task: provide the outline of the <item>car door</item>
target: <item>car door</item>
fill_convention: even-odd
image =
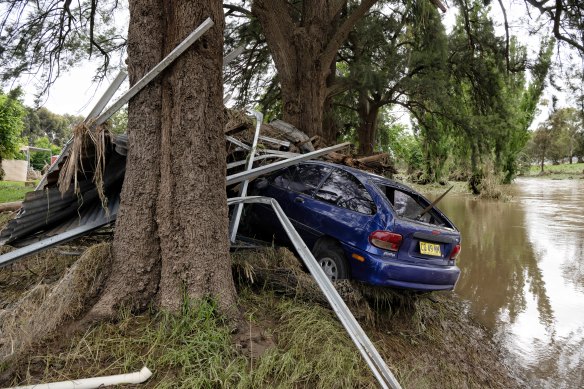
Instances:
[[[319,215],[321,211],[313,199],[314,192],[328,176],[332,169],[330,166],[315,164],[299,164],[295,168],[288,185],[288,190],[281,204],[284,211],[291,220],[295,227],[301,234],[306,243],[310,246],[318,237],[322,235],[318,228]]]
[[[310,213],[314,211],[303,204],[310,200],[315,190],[331,171],[331,167],[314,164],[301,164],[292,166],[277,173],[269,180],[269,184],[265,189],[261,191],[261,195],[274,198],[279,204],[290,220],[307,244],[320,234],[310,227],[311,222],[306,223],[311,217]],[[265,232],[268,228],[271,234],[275,236],[277,240],[284,241],[288,239],[281,226],[275,217],[271,209],[262,209],[262,218],[265,222],[263,226]]]
[[[313,244],[317,238],[323,235],[328,235],[343,243],[355,246],[361,246],[367,242],[368,227],[372,221],[376,208],[370,195],[360,181],[350,173],[342,169],[334,168],[326,177],[325,181],[316,189],[313,195],[294,199],[293,206],[296,220],[299,224],[303,225],[306,230],[311,233],[312,240],[306,243]]]

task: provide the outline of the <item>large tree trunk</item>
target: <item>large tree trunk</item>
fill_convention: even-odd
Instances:
[[[295,81],[286,81],[287,86],[282,88],[283,120],[295,126],[310,136],[318,135],[327,143],[331,143],[335,140],[330,138],[330,134],[322,130],[324,105],[326,97],[326,78],[320,77],[321,70],[313,68],[312,64],[303,63],[301,67],[306,69],[300,71]]]
[[[252,12],[261,25],[279,76],[282,91],[283,119],[311,136],[318,135],[328,143],[335,142],[333,133],[322,128],[324,104],[327,96],[326,80],[331,70],[330,65],[334,62],[338,49],[345,40],[357,21],[362,18],[378,0],[361,0],[349,13],[346,7],[347,1],[305,1],[299,6],[291,6],[287,0],[254,0],[252,4]]]
[[[89,314],[90,318],[111,316],[121,304],[140,310],[154,301],[159,307],[177,311],[184,297],[194,298],[215,297],[224,312],[234,318],[237,314],[235,292],[228,253],[224,145],[222,135],[223,124],[222,83],[222,49],[224,21],[221,1],[155,0],[129,0],[130,20],[128,39],[128,68],[132,85],[176,46],[206,18],[211,17],[215,24],[158,79],[130,101],[129,109],[129,152],[120,210],[117,218],[112,275],[101,298]]]
[[[359,154],[364,155],[369,155],[373,154],[377,130],[377,125],[379,110],[379,106],[371,103],[368,98],[365,91],[360,91],[359,104],[359,117],[361,122],[357,131],[359,142]]]

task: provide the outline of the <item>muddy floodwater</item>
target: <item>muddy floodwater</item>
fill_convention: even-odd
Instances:
[[[497,202],[473,199],[462,195],[448,195],[439,206],[455,223],[461,232],[463,241],[459,264],[462,274],[454,292],[469,302],[469,308],[477,319],[490,330],[508,352],[508,363],[524,371],[527,387],[542,388],[584,388],[584,180],[559,180],[519,179],[509,188],[513,198],[510,202]]]

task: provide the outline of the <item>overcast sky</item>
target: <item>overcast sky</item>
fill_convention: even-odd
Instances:
[[[96,64],[86,62],[66,73],[57,79],[54,85],[50,88],[49,93],[41,98],[41,105],[53,112],[60,114],[69,114],[86,116],[114,78],[115,74],[98,84],[92,80],[97,68]],[[34,80],[31,80],[23,86],[26,91],[25,104],[29,106],[34,106],[34,101],[36,90]],[[127,80],[122,86],[117,94],[112,100],[112,102],[116,100],[119,95],[129,88]]]

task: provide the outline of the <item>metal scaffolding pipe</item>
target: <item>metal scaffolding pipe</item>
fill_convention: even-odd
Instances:
[[[247,203],[260,203],[270,205],[273,209],[284,229],[298,253],[312,275],[339,319],[375,376],[382,388],[402,389],[400,385],[373,344],[355,318],[343,300],[334,287],[331,281],[326,275],[276,200],[272,198],[266,197],[255,196],[253,197],[244,197],[228,199],[228,205]]]

